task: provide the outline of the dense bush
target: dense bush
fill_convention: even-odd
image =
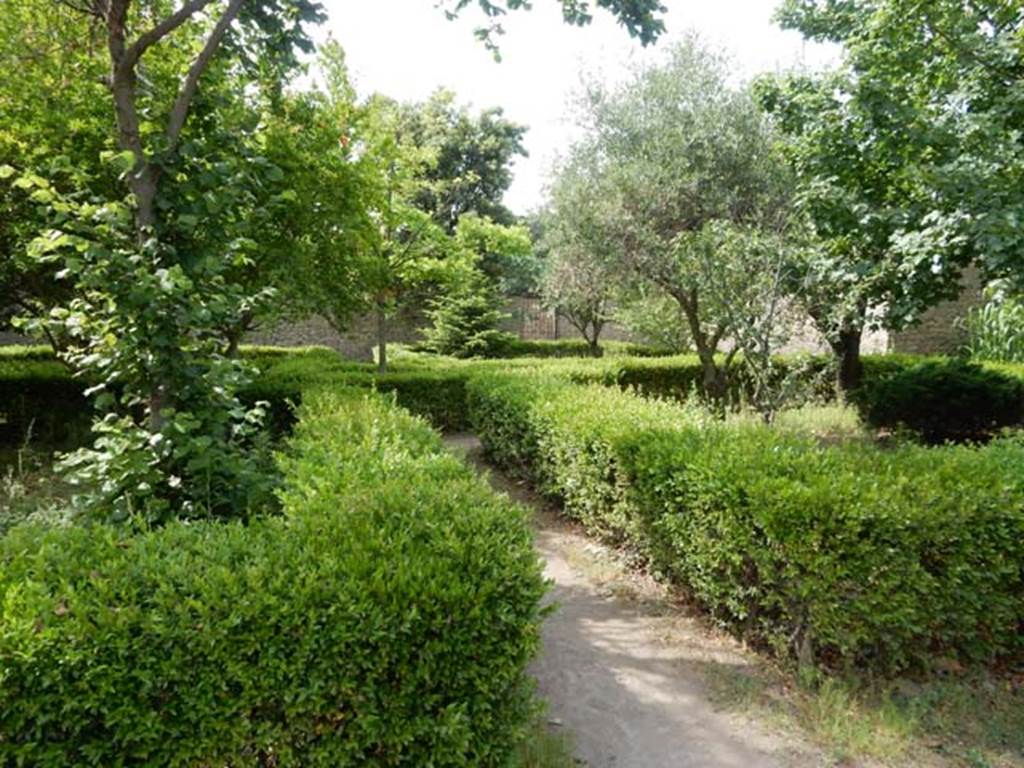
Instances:
[[[1004,427],[1019,425],[1024,417],[1024,380],[961,360],[928,360],[889,374],[869,378],[856,394],[855,399],[866,422],[873,427],[907,428],[928,443],[987,440]]]
[[[309,394],[284,459],[284,516],[239,523],[177,522],[127,539],[112,528],[14,529],[0,543],[0,765],[501,766],[531,711],[524,667],[537,646],[542,581],[523,513],[495,495],[459,461],[444,452],[436,435],[422,422],[389,406],[378,396],[349,392]]]
[[[1000,440],[983,449],[962,447],[935,449],[907,446],[885,451],[869,446],[820,446],[813,439],[753,425],[725,425],[712,420],[700,421],[676,407],[610,389],[521,376],[491,374],[472,378],[468,386],[469,414],[490,455],[501,464],[526,470],[546,492],[563,499],[567,511],[593,530],[630,543],[651,561],[652,567],[685,586],[719,618],[738,633],[806,660],[829,666],[861,665],[885,672],[926,666],[940,655],[978,661],[1024,648],[1019,626],[1024,619],[1024,444]]]

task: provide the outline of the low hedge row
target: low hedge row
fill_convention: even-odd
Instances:
[[[447,454],[428,425],[363,390],[307,394],[282,463],[287,482],[282,498],[285,515],[249,523],[177,523],[126,539],[112,528],[15,529],[0,540],[0,764],[39,766],[185,765],[284,766],[501,766],[532,711],[525,667],[537,646],[543,583],[523,513],[492,493],[463,463]]]
[[[592,350],[588,343],[581,339],[535,340],[514,339],[502,348],[502,356],[507,358],[530,357],[544,358],[551,357],[591,357]],[[601,355],[608,356],[658,357],[673,354],[667,351],[641,344],[616,341],[605,341],[600,344]]]
[[[287,423],[294,404],[299,402],[303,388],[315,383],[374,388],[381,392],[394,393],[399,404],[413,413],[426,418],[435,426],[445,430],[456,431],[466,428],[464,388],[468,370],[458,366],[448,370],[420,366],[378,374],[371,365],[345,361],[330,350],[320,350],[314,353],[286,357],[264,365],[258,378],[244,393],[248,399],[269,401],[275,423]]]
[[[370,386],[395,393],[400,404],[443,429],[458,430],[466,428],[465,380],[475,372],[536,369],[580,383],[597,383],[634,389],[648,396],[681,399],[700,389],[702,374],[698,359],[691,355],[660,357],[611,356],[600,359],[523,357],[509,360],[462,361],[411,354],[400,358],[388,373],[378,374],[371,365],[346,361],[330,349],[313,347],[292,349],[243,347],[242,354],[260,370],[260,375],[241,396],[248,402],[263,400],[270,404],[271,421],[277,435],[287,433],[303,386],[316,382]],[[984,364],[984,375],[958,376],[950,373],[959,363],[943,358],[926,358],[903,355],[865,356],[865,386],[859,402],[867,420],[880,426],[907,426],[929,440],[958,439],[975,429],[980,419],[988,427],[1018,423],[1024,410],[1024,397],[1015,397],[1014,392],[1024,392],[1024,366]],[[0,446],[18,445],[29,436],[48,447],[67,448],[81,443],[89,428],[88,406],[81,393],[84,387],[43,348],[22,348],[19,353],[0,354]],[[830,396],[829,360],[823,357],[796,357],[780,360],[780,372],[794,366],[817,396]],[[744,378],[738,376],[731,397],[742,401]]]
[[[80,446],[87,438],[91,425],[91,410],[84,394],[86,383],[74,377],[68,367],[57,361],[50,347],[0,347],[0,447],[16,447],[26,443],[64,450]],[[294,404],[298,403],[302,387],[308,383],[333,380],[340,374],[368,370],[367,366],[343,361],[334,351],[323,347],[286,348],[242,346],[241,357],[259,370],[259,377],[240,395],[248,403],[263,400],[269,402],[271,423],[276,434],[284,435],[294,421]]]
[[[6,354],[0,356],[0,446],[19,446],[26,442],[43,444],[55,448],[71,448],[80,445],[90,428],[90,408],[82,382],[72,378],[67,368],[52,357],[38,354],[35,348],[27,348],[28,352],[22,355]]]
[[[469,415],[489,454],[500,464],[524,471],[546,492],[562,500],[568,513],[603,535],[628,542],[648,558],[653,568],[686,588],[733,631],[786,654],[827,667],[866,667],[885,673],[928,666],[940,657],[955,657],[974,663],[1024,649],[1024,445],[1018,440],[997,440],[985,448],[902,446],[888,451],[862,445],[825,447],[806,437],[757,426],[694,423],[682,409],[607,387],[576,385],[541,376],[491,374],[476,375],[468,384]]]
[[[866,423],[877,428],[902,428],[910,431],[927,443],[938,444],[949,441],[962,442],[984,442],[1006,428],[1021,424],[1024,419],[1024,379],[1001,370],[988,368],[959,359],[939,359],[919,362],[868,380],[853,396]]]

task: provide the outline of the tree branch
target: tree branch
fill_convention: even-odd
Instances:
[[[197,90],[199,81],[211,61],[228,30],[239,14],[245,0],[231,0],[225,12],[217,22],[204,44],[202,49],[190,68],[170,113],[166,135],[170,148],[176,147],[188,115],[191,104]]]
[[[140,167],[144,164],[145,160],[139,129],[139,122],[135,102],[133,68],[124,66],[126,47],[125,21],[130,0],[112,0],[108,5],[106,18],[108,50],[112,65],[110,82],[119,132],[119,146],[123,149],[131,151]]]
[[[132,67],[139,61],[146,50],[167,36],[212,2],[214,0],[189,0],[176,12],[165,18],[148,31],[144,33],[127,49],[124,59],[124,66]]]
[[[77,2],[74,0],[58,0],[60,4],[77,12],[94,17],[98,19],[103,19],[107,10],[104,4],[99,0],[89,3],[84,0]]]

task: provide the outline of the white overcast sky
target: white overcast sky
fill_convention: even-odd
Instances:
[[[807,43],[796,33],[781,31],[770,19],[780,0],[666,0],[668,31],[657,45],[643,50],[604,10],[596,9],[594,24],[579,29],[562,23],[558,0],[534,0],[533,10],[510,13],[502,21],[507,33],[500,41],[503,60],[497,64],[472,34],[481,19],[471,8],[457,21],[449,22],[432,0],[325,0],[330,16],[325,30],[343,45],[356,86],[363,96],[376,91],[401,100],[422,100],[441,85],[455,91],[460,101],[478,108],[501,106],[508,117],[529,127],[524,143],[531,156],[516,161],[515,180],[504,201],[515,213],[526,213],[543,202],[545,179],[553,161],[574,135],[568,108],[584,71],[614,81],[622,78],[631,63],[658,56],[658,49],[694,29],[707,41],[728,51],[736,61],[737,75],[742,78],[799,64],[814,68],[836,59],[836,50]]]

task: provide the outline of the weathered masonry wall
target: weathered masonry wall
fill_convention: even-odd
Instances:
[[[962,280],[963,289],[957,299],[941,303],[924,313],[919,323],[907,330],[891,334],[891,349],[896,352],[914,354],[949,354],[958,352],[967,340],[961,322],[970,310],[979,306],[982,302],[982,290],[983,284],[978,270],[973,266],[964,272]]]
[[[964,290],[957,300],[943,303],[925,313],[919,325],[899,333],[872,332],[864,335],[863,353],[880,353],[888,351],[923,354],[956,352],[965,341],[959,322],[969,309],[981,303],[981,280],[977,270],[971,269],[964,276]],[[287,322],[253,331],[245,339],[245,343],[287,346],[323,345],[337,350],[346,357],[357,360],[372,360],[376,342],[376,318],[370,314],[356,318],[345,334],[338,334],[323,318],[315,317],[296,322]],[[501,324],[503,329],[527,340],[550,340],[580,337],[577,330],[566,320],[548,308],[536,297],[519,296],[508,299],[505,309],[509,317]],[[413,343],[422,340],[422,330],[429,323],[421,311],[405,311],[388,320],[388,343]],[[782,351],[786,353],[805,352],[827,352],[827,347],[810,322],[794,320],[796,327],[790,341]],[[601,340],[632,341],[627,329],[610,322],[602,332]],[[35,343],[30,339],[12,333],[0,332],[0,345]]]

